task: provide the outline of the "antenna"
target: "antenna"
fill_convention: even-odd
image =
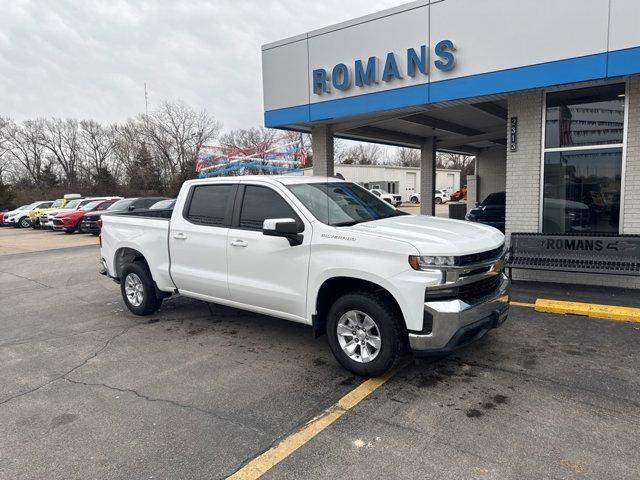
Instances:
[[[144,87],[145,105],[145,116],[148,117],[148,100],[147,89],[147,85],[145,81],[144,83]]]

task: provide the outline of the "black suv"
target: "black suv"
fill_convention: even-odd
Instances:
[[[467,213],[466,220],[482,223],[496,228],[504,233],[505,229],[506,194],[505,192],[504,192],[497,192],[489,194],[486,198]]]
[[[99,212],[92,212],[84,216],[81,221],[78,228],[80,233],[92,233],[95,235],[99,235],[101,228],[99,221],[102,214],[105,213],[115,214],[148,209],[156,203],[162,200],[166,200],[166,197],[140,197],[138,198],[128,198],[117,201],[106,210]]]

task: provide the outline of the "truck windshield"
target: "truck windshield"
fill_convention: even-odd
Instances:
[[[288,188],[305,207],[322,223],[334,226],[347,226],[370,221],[397,216],[402,214],[386,202],[356,184],[348,182],[329,182],[325,183],[314,183],[289,185]]]

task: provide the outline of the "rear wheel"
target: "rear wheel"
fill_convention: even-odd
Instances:
[[[414,204],[420,203],[419,202],[418,198],[417,196],[413,196],[410,198],[410,202]]]
[[[441,198],[440,197],[436,197],[434,201],[435,201],[435,204],[441,204],[443,203]]]
[[[401,319],[395,308],[388,302],[378,296],[368,292],[353,292],[340,297],[332,306],[328,314],[326,329],[330,348],[338,361],[344,368],[358,375],[369,377],[380,375],[389,370],[400,356],[402,344],[400,323]]]
[[[124,268],[121,275],[121,291],[123,299],[128,309],[136,315],[143,316],[152,314],[158,310],[162,303],[162,298],[157,295],[156,289],[151,275],[146,265],[140,262],[133,262]]]

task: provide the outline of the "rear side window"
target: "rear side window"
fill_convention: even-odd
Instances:
[[[264,219],[285,218],[294,218],[300,226],[301,222],[289,204],[283,199],[281,195],[271,189],[266,187],[254,186],[248,185],[245,189],[239,224],[240,228],[258,230],[262,230]]]
[[[506,197],[505,192],[497,192],[493,193],[486,197],[482,204],[486,206],[496,206],[505,205],[506,201]]]
[[[227,203],[234,190],[232,185],[204,185],[194,187],[188,211],[186,217],[190,222],[203,225],[212,226],[224,226],[225,215],[227,210]]]

